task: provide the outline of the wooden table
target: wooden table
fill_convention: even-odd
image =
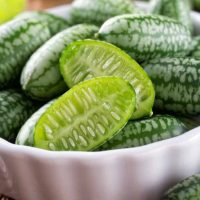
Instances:
[[[53,7],[64,4],[70,3],[73,1],[71,0],[27,0],[27,9],[30,10],[39,10]]]

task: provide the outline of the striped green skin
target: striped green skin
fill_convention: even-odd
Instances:
[[[98,25],[101,25],[103,22],[112,17],[115,16],[128,13],[132,13],[134,9],[133,4],[131,0],[75,0],[72,4],[72,6],[70,14],[70,18],[72,22],[72,23],[76,24],[83,23],[90,23]]]
[[[192,58],[163,58],[161,59],[155,59],[143,64],[142,65],[146,71],[149,75],[154,84],[156,93],[155,107],[159,109],[170,111],[177,113],[184,114],[195,115],[200,114],[200,92],[199,88],[200,82],[200,60],[196,60]]]
[[[66,20],[62,18],[47,12],[43,11],[27,11],[29,12],[24,12],[24,13],[17,16],[16,19],[35,19],[39,20],[43,23],[46,23],[50,30],[52,36],[61,31],[69,27],[70,25],[70,23]]]
[[[29,146],[33,146],[34,142],[34,128],[39,119],[44,112],[50,107],[53,102],[54,101],[50,101],[50,102],[46,104],[43,106],[32,115],[24,124],[21,128],[19,132],[18,133],[15,143],[19,145]]]
[[[135,147],[141,146],[149,144],[163,140],[175,137],[180,135],[187,131],[186,127],[181,121],[176,118],[172,116],[166,115],[157,115],[150,118],[134,121],[129,121],[122,131],[102,146],[101,146],[99,150],[106,150],[117,149]]]
[[[13,84],[13,82],[18,81],[21,71],[31,54],[47,40],[51,37],[51,35],[47,26],[39,21],[35,20],[15,20],[0,27],[0,89],[7,87]]]
[[[0,125],[1,123],[0,130],[0,137],[10,141],[14,139],[15,139],[16,136],[20,128],[23,124],[34,111],[36,110],[38,106],[36,105],[26,97],[18,91],[16,90],[6,90],[4,91],[0,91]]]
[[[63,95],[54,102],[40,118],[36,125],[34,133],[34,146],[39,148],[56,151],[88,151],[96,149],[120,131],[126,124],[130,118],[135,107],[135,94],[130,85],[122,79],[118,77],[102,77],[85,81],[77,85]]]
[[[149,78],[146,73],[137,62],[136,62],[128,55],[115,46],[105,42],[92,40],[81,40],[73,43],[69,45],[63,53],[60,60],[60,71],[63,76],[65,81],[69,87],[72,87],[78,83],[84,80],[90,79],[94,77],[103,76],[117,76],[122,78],[130,82],[136,93],[137,99],[137,103],[136,110],[133,114],[132,119],[137,119],[142,117],[151,115],[155,97],[155,93],[152,82]]]
[[[174,20],[166,17],[154,15],[142,14],[130,14],[128,15],[123,15],[112,18],[105,22],[100,29],[98,34],[99,38],[106,41],[116,45],[128,53],[138,62],[140,62],[155,58],[159,58],[169,56],[175,56],[180,57],[186,55],[190,49],[191,41],[191,36],[189,30],[185,26]]]
[[[193,39],[191,50],[189,54],[189,56],[193,57],[194,58],[200,60],[200,36],[198,36],[194,38]]]
[[[193,28],[191,16],[190,14],[191,10],[191,5],[190,0],[155,0],[156,3],[153,5],[155,5],[152,10],[152,13],[155,14],[166,16],[174,19],[178,21],[187,27],[192,33]]]
[[[176,185],[172,188],[167,191],[163,198],[163,200],[200,200],[200,174],[196,174],[184,180]]]
[[[59,59],[63,50],[64,50],[67,45],[74,41],[87,38],[93,38],[95,33],[98,31],[98,27],[91,25],[81,24],[83,25],[77,25],[63,31],[59,33],[52,38],[48,41],[33,54],[27,63],[22,72],[21,77],[21,84],[23,89],[28,95],[34,99],[41,100],[49,100],[56,96],[57,96],[63,93],[68,89],[60,73],[59,68]]]

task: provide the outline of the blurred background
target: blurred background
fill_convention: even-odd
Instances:
[[[27,0],[27,2],[26,9],[31,10],[45,9],[48,8],[53,7],[64,4],[72,2],[72,0]]]

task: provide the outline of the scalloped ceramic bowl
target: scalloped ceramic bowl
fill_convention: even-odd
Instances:
[[[102,152],[51,152],[33,148],[14,145],[0,139],[0,192],[18,200],[159,200],[166,189],[176,182],[184,178],[200,171],[200,127],[199,127],[181,136],[142,147]],[[197,28],[200,27],[200,15],[196,13],[192,13],[195,22],[196,32],[200,32]],[[67,15],[66,7],[61,7],[50,11]]]

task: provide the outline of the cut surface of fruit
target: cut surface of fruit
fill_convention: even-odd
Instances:
[[[122,78],[126,80],[131,84],[134,89],[136,93],[136,110],[133,114],[132,119],[135,119],[151,115],[152,111],[152,107],[154,102],[155,94],[153,86],[151,81],[145,71],[141,68],[139,64],[135,61],[127,54],[115,46],[105,42],[92,40],[84,40],[75,42],[68,46],[61,56],[60,65],[60,71],[63,76],[65,81],[69,87],[72,87],[78,83],[82,81],[96,77],[103,76],[117,76]]]
[[[36,125],[34,133],[34,146],[40,148],[55,151],[83,151],[92,150],[97,148],[118,133],[126,124],[130,118],[135,108],[135,94],[131,86],[124,80],[118,77],[101,77],[82,82],[71,89],[54,102],[41,117]]]

